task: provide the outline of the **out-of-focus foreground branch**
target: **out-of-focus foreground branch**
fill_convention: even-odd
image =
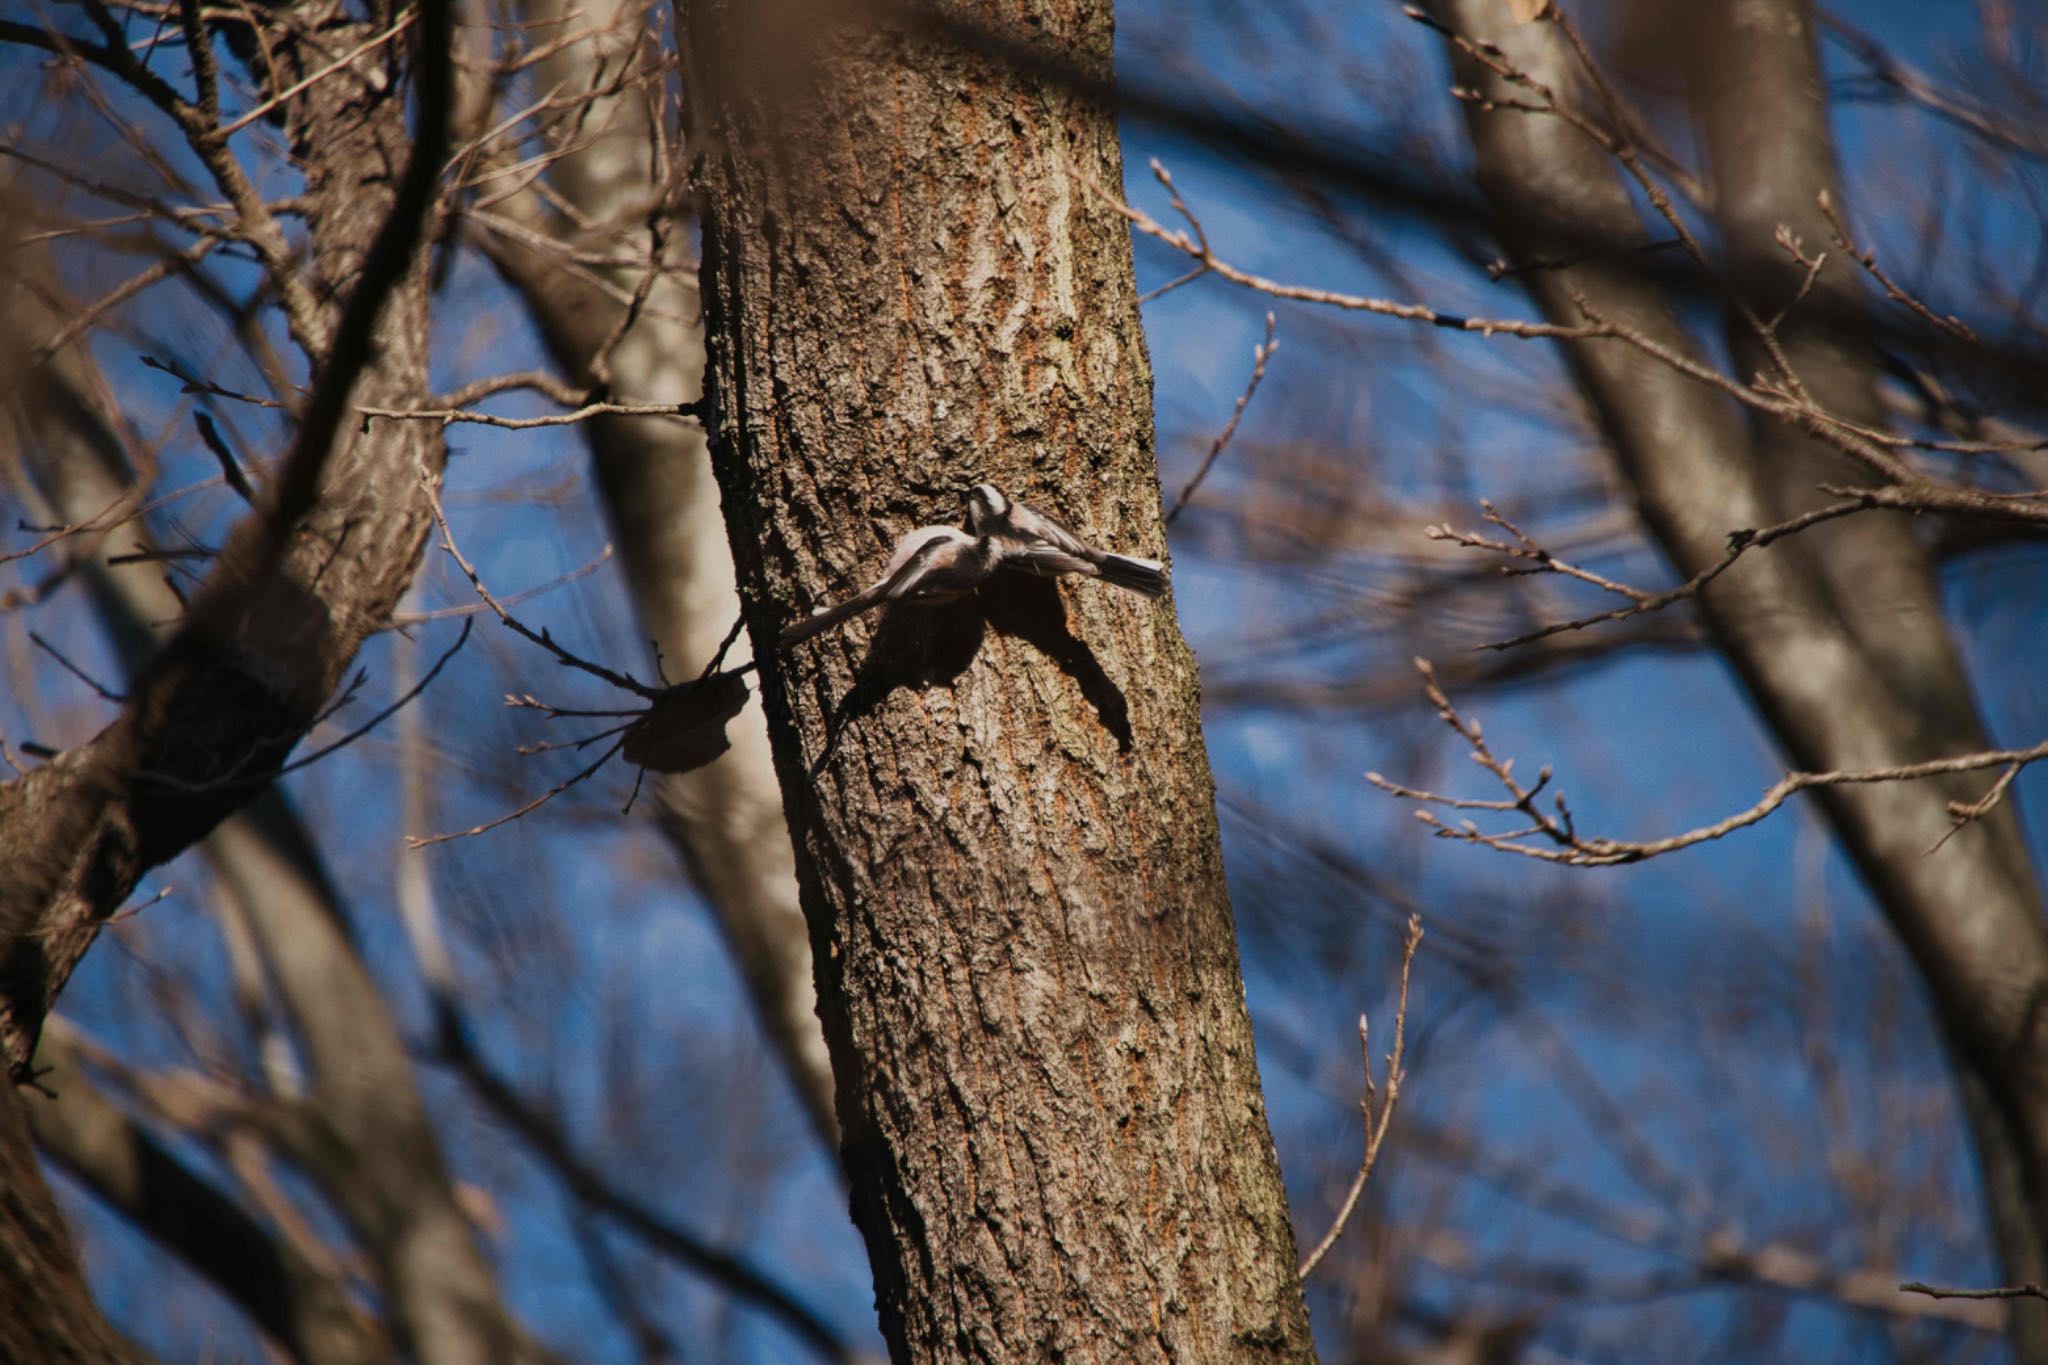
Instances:
[[[544,176],[546,184],[496,198],[493,214],[524,229],[517,233],[484,227],[479,243],[524,300],[566,380],[595,392],[692,402],[701,397],[704,350],[698,290],[687,260],[688,220],[671,174],[682,155],[666,146],[672,119],[665,66],[645,0],[607,0],[571,7],[554,0],[525,0],[521,11],[538,32],[576,20],[589,32],[550,51],[540,65],[544,85],[564,91],[565,112],[546,140],[556,146],[528,176]],[[816,1014],[808,933],[798,901],[795,867],[758,696],[725,728],[731,750],[695,772],[657,775],[653,783],[660,822],[717,916],[766,1029],[818,1133],[837,1146],[831,1070]],[[680,418],[605,414],[581,425],[641,623],[672,679],[695,676],[739,613],[739,598],[703,428]],[[601,270],[613,291],[556,265],[568,251],[601,253],[624,263]]]

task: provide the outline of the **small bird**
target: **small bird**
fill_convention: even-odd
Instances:
[[[880,604],[899,602],[936,604],[960,598],[978,589],[993,573],[1002,554],[988,536],[970,535],[952,526],[926,526],[909,531],[899,540],[881,578],[859,594],[835,606],[824,608],[782,630],[777,647],[786,649]]]
[[[992,541],[999,553],[998,565],[1046,577],[1076,574],[1096,577],[1108,583],[1153,598],[1161,596],[1169,583],[1163,565],[1153,560],[1110,553],[1091,546],[1044,512],[1009,498],[991,483],[975,485],[967,495],[969,523],[974,534]]]

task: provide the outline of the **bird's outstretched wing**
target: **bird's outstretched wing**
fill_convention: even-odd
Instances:
[[[1106,552],[1087,543],[1054,518],[1034,506],[1016,504],[1018,526],[1027,533],[1025,543],[1011,550],[1006,560],[1027,571],[1050,576],[1075,573],[1098,577],[1116,586],[1154,598],[1163,594],[1168,583],[1163,565],[1156,561]]]
[[[1037,535],[1048,545],[1079,560],[1090,561],[1102,553],[1083,540],[1055,518],[1035,506],[1019,503],[1014,506],[1025,515],[1016,519],[1021,529]]]
[[[851,599],[819,611],[784,628],[778,639],[778,648],[784,649],[810,638],[884,602],[954,595],[949,591],[936,594],[921,592],[920,585],[930,583],[929,570],[942,558],[958,553],[958,542],[965,538],[954,528],[936,527],[915,530],[901,539],[882,577]]]
[[[1004,548],[1003,561],[1004,565],[1035,574],[1051,577],[1072,574],[1094,575],[1096,569],[1093,562],[1046,541],[1008,542]]]
[[[817,635],[877,605],[884,600],[886,580],[839,604],[818,610],[808,617],[792,623],[784,628],[778,638],[778,648],[785,649]]]

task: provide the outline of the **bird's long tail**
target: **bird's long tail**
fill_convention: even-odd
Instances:
[[[873,607],[883,600],[882,594],[873,588],[835,606],[824,609],[785,627],[778,638],[778,649],[787,649],[798,643],[813,637]]]
[[[1168,585],[1168,579],[1163,565],[1156,561],[1129,556],[1106,553],[1096,563],[1097,574],[1105,582],[1153,598],[1161,597]]]

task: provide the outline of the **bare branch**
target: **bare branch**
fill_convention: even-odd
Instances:
[[[1358,1170],[1328,1231],[1299,1266],[1298,1273],[1304,1280],[1316,1269],[1341,1236],[1360,1198],[1384,1143],[1406,1073],[1403,1068],[1409,985],[1412,963],[1424,933],[1419,915],[1410,914],[1404,933],[1393,1049],[1387,1059],[1386,1094],[1375,1112],[1375,1091],[1367,1017],[1360,1015],[1359,1030],[1365,1070],[1365,1096],[1360,1104],[1366,1131],[1365,1151]]]
[[[1856,246],[1831,197],[1825,190],[1818,195],[1818,204],[1829,223],[1836,241],[1878,284],[1891,300],[1905,307],[1923,320],[1961,340],[1974,343],[1978,340],[1975,332],[1956,316],[1937,314],[1925,304],[1902,289],[1877,265],[1874,252]]]
[[[605,402],[589,403],[569,413],[544,415],[528,418],[513,418],[456,408],[416,409],[411,410],[371,407],[356,408],[367,419],[375,418],[436,421],[444,426],[460,423],[476,424],[515,430],[574,425],[600,415],[675,417],[698,418],[702,411],[702,401],[677,403],[627,403]]]
[[[521,818],[594,775],[625,745],[622,739],[613,744],[595,761],[533,799],[502,815],[465,829],[428,836],[406,835],[405,847],[416,850],[461,838],[478,836]]]
[[[1240,287],[1276,298],[1384,316],[1480,335],[1568,341],[1615,340],[1635,348],[1682,375],[1708,385],[1757,412],[1797,426],[1862,463],[1918,501],[1921,510],[1990,514],[1989,502],[1972,490],[1944,486],[1887,452],[1916,449],[1957,453],[2000,453],[2026,447],[2012,443],[1925,440],[1871,428],[1826,411],[1797,391],[1795,375],[1782,387],[1764,383],[1743,383],[1633,327],[1607,317],[1576,290],[1572,299],[1584,323],[1573,325],[1452,314],[1429,306],[1284,283],[1235,267],[1190,233],[1165,227],[1149,214],[1099,189],[1108,203],[1138,231],[1186,255],[1202,269]],[[2016,501],[2001,514],[2018,519],[2048,521],[2048,502],[2031,497]]]
[[[118,704],[126,700],[124,695],[109,689],[91,676],[35,631],[29,631],[29,638],[34,645],[52,658],[67,672],[82,682],[104,700]]]
[[[1557,558],[1496,514],[1490,502],[1481,501],[1488,517],[1518,537],[1522,544],[1516,547],[1441,525],[1425,526],[1424,536],[1533,562],[1543,570],[1573,577],[1630,600],[1631,605],[1552,624],[1478,648],[1501,652],[1567,632],[1655,612],[1695,596],[1745,554],[1822,523],[1878,506],[1868,497],[1858,496],[1855,500],[1829,504],[1759,530],[1742,529],[1729,532],[1724,556],[1672,589],[1653,593],[1622,584]]]
[[[1578,834],[1562,796],[1555,797],[1555,813],[1543,811],[1535,800],[1550,782],[1550,769],[1543,769],[1535,786],[1524,787],[1513,775],[1513,760],[1499,760],[1488,747],[1479,724],[1460,715],[1443,692],[1428,661],[1415,660],[1439,717],[1468,743],[1472,760],[1492,774],[1508,796],[1495,800],[1454,797],[1394,783],[1376,772],[1366,774],[1368,782],[1392,795],[1421,803],[1416,816],[1438,836],[1568,866],[1611,866],[1638,862],[1714,840],[1762,821],[1799,791],[1824,787],[1914,780],[2003,767],[2016,770],[2048,758],[2048,741],[2027,749],[1986,751],[1882,768],[1789,773],[1771,786],[1754,805],[1714,823],[1657,840],[1637,841],[1585,837]],[[1427,806],[1504,813],[1516,810],[1528,818],[1528,826],[1500,833],[1485,832],[1468,819],[1451,826],[1435,815]],[[2003,777],[1990,794],[1962,809],[1984,808],[1959,820],[1967,824],[1991,808],[2009,780]],[[1540,835],[1548,846],[1524,841]]]
[[[1934,1299],[1994,1299],[2035,1298],[2048,1300],[2048,1290],[2035,1283],[1979,1289],[1937,1287],[1920,1282],[1904,1282],[1899,1285],[1900,1292],[1921,1294]]]
[[[545,594],[587,576],[613,560],[613,547],[607,543],[597,555],[580,566],[544,583],[537,584],[499,599],[501,605],[509,607]],[[392,621],[395,626],[407,627],[442,619],[471,616],[491,609],[488,603],[480,602],[423,611],[394,613]]]
[[[1234,434],[1245,411],[1263,379],[1268,362],[1277,349],[1275,334],[1276,319],[1272,312],[1268,312],[1265,321],[1265,339],[1253,352],[1253,368],[1245,388],[1238,398],[1230,418],[1211,446],[1196,472],[1184,487],[1164,518],[1166,524],[1170,526],[1185,507],[1207,477]],[[1154,167],[1163,174],[1163,170],[1155,160]]]
[[[1988,814],[1998,806],[2012,782],[2021,770],[2023,764],[2015,763],[2008,766],[1984,796],[1973,801],[1950,800],[1945,807],[1952,820],[1951,829],[1924,852],[1930,855],[1937,851],[1960,831]]]
[[[421,482],[435,521],[443,536],[443,546],[459,566],[479,597],[506,626],[524,638],[546,649],[560,662],[650,701],[659,699],[662,690],[575,654],[558,644],[546,630],[535,631],[513,616],[501,601],[493,596],[474,567],[456,545],[441,501],[430,474],[422,470]]]
[[[467,642],[473,622],[465,620],[456,640],[439,657],[423,676],[390,704],[361,725],[334,741],[278,769],[275,775],[279,776],[303,768],[360,739],[418,697],[435,679],[444,667]]]

